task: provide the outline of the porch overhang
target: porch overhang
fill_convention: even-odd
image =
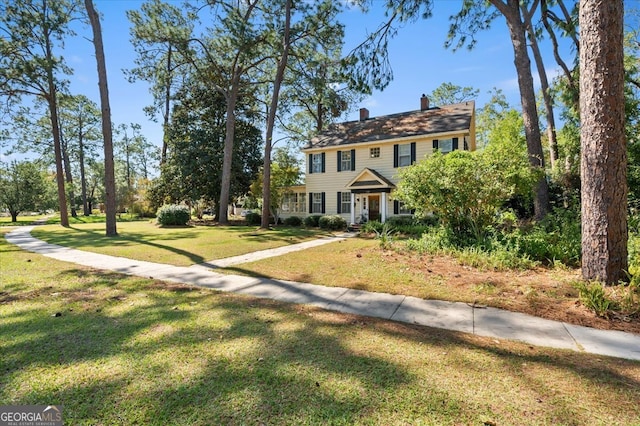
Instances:
[[[352,180],[345,187],[353,193],[389,193],[396,188],[395,184],[385,177],[373,169],[365,168]]]

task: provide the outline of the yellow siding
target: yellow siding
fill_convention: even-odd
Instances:
[[[468,136],[470,150],[475,148],[475,140],[467,133],[451,133],[419,138],[404,138],[379,142],[347,145],[322,149],[314,149],[304,150],[306,163],[306,193],[325,193],[325,214],[337,214],[337,192],[350,192],[346,187],[365,167],[375,170],[395,184],[399,183],[397,173],[402,168],[394,168],[394,145],[416,142],[416,162],[420,161],[433,153],[433,139],[459,137],[459,149],[463,148],[464,135]],[[350,150],[355,148],[356,158],[355,171],[337,171],[337,152]],[[309,154],[316,154],[325,152],[325,173],[308,173],[309,167]],[[370,158],[370,149],[374,147],[380,147],[380,158]],[[393,216],[393,200],[388,196],[387,216]],[[341,215],[349,221],[350,214],[346,213]]]
[[[325,193],[325,214],[337,214],[337,192],[352,192],[346,187],[366,168],[373,169],[397,186],[399,168],[394,168],[394,145],[416,143],[416,162],[420,161],[426,157],[433,154],[433,139],[439,139],[458,138],[458,149],[463,150],[465,137],[470,151],[476,150],[475,119],[475,112],[471,111],[470,127],[465,131],[457,131],[445,132],[419,137],[408,137],[384,140],[385,141],[356,143],[324,148],[319,147],[302,150],[305,156],[305,170],[306,182],[304,186],[295,188],[296,192],[313,193]],[[337,172],[337,151],[347,151],[355,149],[356,158],[355,165],[355,170]],[[309,173],[309,154],[320,154],[325,153],[325,173]],[[392,194],[388,194],[386,207],[387,217],[393,216],[393,205]],[[380,158],[370,158],[370,148],[380,148]],[[349,222],[351,214],[345,212],[342,216]],[[307,198],[307,214],[312,214],[309,210],[309,198]],[[366,193],[355,195],[360,198],[367,197]],[[360,213],[356,209],[355,216]]]

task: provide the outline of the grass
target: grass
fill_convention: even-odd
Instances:
[[[566,351],[536,348],[523,344],[324,311],[320,309],[234,295],[88,269],[22,251],[0,238],[0,352],[2,356],[0,400],[4,404],[63,404],[65,424],[392,424],[506,424],[625,425],[640,424],[640,363]]]
[[[411,296],[422,298],[477,303],[533,315],[549,319],[600,328],[609,328],[640,333],[640,321],[636,318],[631,321],[597,317],[581,303],[575,284],[579,277],[577,270],[566,268],[538,268],[531,270],[505,270],[492,264],[478,269],[458,258],[444,255],[426,255],[409,251],[385,250],[377,239],[353,238],[345,241],[219,270],[227,273],[257,276]],[[33,235],[49,242],[84,250],[136,259],[183,266],[298,242],[321,235],[316,231],[297,228],[279,228],[269,231],[258,230],[254,227],[233,226],[227,227],[207,226],[160,228],[147,221],[118,223],[119,237],[105,238],[102,223],[73,224],[67,229],[56,226],[43,226],[33,230]],[[389,245],[402,248],[402,242],[390,241]]]
[[[11,226],[20,226],[31,225],[34,221],[45,218],[45,215],[18,215],[16,222],[11,222],[11,216],[0,216],[0,227]]]
[[[206,261],[239,255],[254,251],[278,247],[301,242],[327,234],[323,232],[298,228],[278,228],[274,230],[257,230],[255,226],[238,226],[220,227],[216,226],[176,227],[165,228],[157,226],[151,221],[117,222],[119,236],[114,238],[104,236],[104,223],[70,223],[70,228],[63,228],[53,225],[45,225],[33,230],[32,235],[51,243],[93,252],[140,260],[184,266],[201,263]]]

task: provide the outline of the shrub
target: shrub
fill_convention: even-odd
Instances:
[[[182,205],[177,205],[173,204],[171,205],[165,205],[160,208],[157,213],[157,221],[160,225],[165,226],[183,226],[187,224],[190,219],[189,207]]]
[[[321,229],[332,230],[345,230],[347,226],[347,223],[345,219],[338,215],[329,215],[327,216],[323,216],[319,218],[318,225]]]
[[[362,225],[361,230],[363,233],[367,233],[369,234],[381,232],[383,228],[383,224],[381,222],[377,221],[369,221],[367,222],[366,222]]]
[[[438,221],[431,216],[427,219],[421,220],[407,216],[391,216],[385,223],[392,227],[398,234],[402,234],[409,236],[419,237]]]
[[[406,247],[410,250],[423,254],[450,253],[455,248],[456,242],[452,231],[448,227],[441,226],[428,229],[419,239],[411,239],[406,242]]]
[[[293,227],[297,227],[301,226],[303,222],[301,218],[297,216],[290,216],[292,217],[285,218],[284,221],[284,225]]]
[[[252,212],[248,212],[245,217],[245,221],[250,225],[261,225],[261,215],[258,213]]]
[[[155,213],[149,204],[145,202],[134,202],[131,207],[130,212],[131,214],[135,215],[140,218],[151,218],[155,217]]]
[[[570,210],[556,209],[541,222],[529,230],[517,230],[512,233],[503,235],[503,239],[518,247],[519,253],[534,260],[550,264],[558,262],[568,266],[578,266],[580,262],[581,250],[580,217],[578,213]]]
[[[387,219],[385,223],[386,223],[390,226],[396,227],[397,226],[407,226],[416,224],[417,221],[412,217],[410,216],[393,216],[388,218]]]
[[[322,216],[318,215],[310,215],[312,216],[307,216],[304,220],[304,225],[308,227],[318,227],[319,225],[319,221]]]

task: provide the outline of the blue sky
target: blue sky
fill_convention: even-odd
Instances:
[[[494,87],[501,89],[513,105],[520,104],[511,43],[506,25],[501,18],[497,19],[491,29],[478,35],[477,47],[472,51],[464,49],[454,52],[443,47],[449,24],[448,17],[458,11],[462,0],[436,0],[432,18],[406,24],[389,44],[390,58],[395,78],[384,91],[373,93],[343,119],[348,120],[357,119],[357,110],[360,106],[369,108],[371,117],[418,109],[421,94],[431,92],[445,81],[461,86],[470,86],[481,91],[476,104],[477,109],[488,100],[487,92]],[[121,69],[132,68],[135,54],[129,39],[129,23],[125,14],[125,10],[138,9],[143,2],[138,0],[94,0],[95,7],[103,14],[102,25],[104,43],[108,72],[112,120],[115,125],[123,123],[139,123],[142,127],[142,133],[152,142],[159,145],[162,137],[161,126],[151,121],[143,112],[143,108],[152,103],[146,82],[128,83]],[[84,94],[99,103],[96,68],[93,46],[90,42],[90,27],[77,27],[77,37],[67,41],[63,54],[68,64],[74,69],[70,89],[73,94]],[[345,53],[349,51],[358,44],[384,20],[384,14],[379,1],[373,0],[371,11],[365,15],[358,9],[347,9],[340,20],[346,25]],[[558,74],[557,67],[548,42],[543,44],[545,67],[550,78]]]

